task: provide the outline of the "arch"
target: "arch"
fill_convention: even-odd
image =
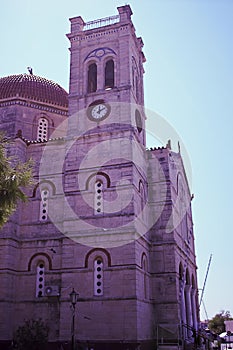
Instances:
[[[138,184],[138,188],[139,194],[140,192],[142,196],[145,201],[146,201],[147,195],[147,183],[141,179],[140,179]]]
[[[90,187],[90,184],[92,181],[94,177],[96,181],[99,180],[106,180],[104,181],[103,181],[104,187],[105,187],[109,188],[111,184],[110,178],[106,173],[102,172],[96,172],[98,173],[94,173],[89,176],[86,182],[86,189],[87,191]],[[102,176],[102,179],[101,178]]]
[[[105,79],[104,88],[107,89],[112,89],[114,86],[114,63],[113,59],[110,59],[106,61],[105,66]]]
[[[34,140],[43,141],[41,142],[48,140],[50,135],[51,130],[54,126],[54,122],[52,118],[46,113],[43,112],[38,114],[34,117],[33,122],[32,139]],[[43,136],[43,132],[46,131],[47,133],[47,137],[43,137],[47,140],[39,140],[39,134],[39,130],[43,131],[42,132],[40,136]],[[45,125],[43,125],[43,123],[42,119],[46,120],[47,122],[47,126]],[[42,125],[40,125],[40,122],[42,122]],[[45,127],[45,130],[43,130],[43,127]],[[44,138],[42,137],[40,137],[42,139]],[[41,128],[41,129],[38,128],[42,127]]]
[[[146,252],[143,252],[141,258],[141,267],[143,271],[143,282],[142,280],[143,286],[144,298],[147,299],[148,297],[148,278],[147,274],[148,270],[148,262],[147,257],[145,253]]]
[[[87,79],[87,92],[89,93],[96,92],[97,88],[97,66],[95,62],[94,63],[90,63],[88,66]]]
[[[143,129],[142,119],[141,114],[137,108],[135,111],[135,122],[138,132],[141,133]]]
[[[103,104],[106,103],[104,99],[100,99],[96,100],[91,103],[90,103],[89,107],[94,106],[99,104]]]
[[[32,197],[35,198],[36,198],[38,194],[38,197],[40,193],[39,190],[40,190],[44,187],[49,187],[49,189],[52,195],[55,195],[56,191],[56,187],[55,187],[54,183],[48,180],[42,180],[41,182],[37,183],[33,189]]]
[[[45,181],[42,181],[37,188],[39,187],[40,193],[40,203],[39,216],[39,220],[42,222],[47,222],[48,219],[49,207],[50,198],[54,195],[56,191],[55,186],[51,181]]]
[[[46,253],[40,252],[42,253],[35,253],[30,259],[28,265],[28,271],[31,271],[32,265],[34,262],[38,264],[41,259],[43,256],[46,260],[48,265],[49,270],[52,270],[52,261],[49,255]],[[40,259],[40,260],[38,259],[36,262],[36,258],[41,258]]]
[[[85,57],[84,62],[90,58],[98,58],[96,59],[101,60],[103,56],[107,55],[108,54],[116,55],[116,52],[112,49],[108,47],[101,47],[96,49],[95,49],[88,53],[89,54]]]
[[[38,183],[34,186],[32,194],[32,198],[35,198],[36,196],[37,191],[39,186],[39,183]]]
[[[103,259],[103,254],[106,257],[107,266],[110,267],[111,265],[111,256],[109,252],[106,249],[102,248],[93,248],[86,254],[85,259],[85,268],[87,268],[89,264],[90,257],[93,255],[93,260],[99,257]],[[100,254],[101,252],[102,254]]]
[[[39,118],[37,128],[37,140],[42,142],[43,141],[47,141],[48,137],[48,131],[49,123],[47,118],[43,116]]]
[[[109,187],[110,185],[110,179],[108,175],[102,172],[98,172],[98,173],[91,174],[88,178],[86,182],[86,187],[85,185],[86,190],[90,190],[92,194],[92,201],[91,205],[94,211],[94,215],[103,215],[104,213],[104,195],[105,189]]]
[[[144,271],[148,272],[148,262],[147,257],[144,251],[141,256],[141,267]]]

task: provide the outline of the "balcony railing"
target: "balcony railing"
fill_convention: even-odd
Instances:
[[[88,22],[85,24],[83,29],[84,31],[88,30],[102,27],[114,24],[119,22],[120,20],[120,16],[118,15],[114,15],[116,16],[112,16]]]

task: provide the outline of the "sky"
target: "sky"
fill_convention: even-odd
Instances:
[[[192,172],[191,193],[195,194],[192,201],[199,288],[202,289],[210,256],[213,254],[204,294],[205,311],[202,304],[200,312],[201,319],[211,318],[221,310],[229,310],[233,317],[233,234],[231,224],[233,213],[233,190],[232,181],[233,163],[232,159],[233,143],[233,43],[233,0],[131,0],[129,3],[133,12],[132,19],[138,36],[143,38],[144,46],[143,50],[146,57],[144,82],[146,107],[162,115],[181,137],[191,160]],[[64,1],[50,0],[2,0],[0,16],[0,77],[27,72],[27,66],[33,67],[34,74],[53,80],[68,90],[69,74],[69,42],[65,35],[70,31],[69,18],[81,15],[85,22],[118,14],[117,7],[127,3],[115,0],[68,0]]]

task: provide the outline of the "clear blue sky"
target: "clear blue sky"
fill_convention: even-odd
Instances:
[[[137,35],[142,37],[145,45],[144,50],[147,60],[145,67],[145,106],[162,114],[181,136],[191,158],[193,177],[190,191],[196,195],[193,201],[193,210],[199,282],[199,288],[202,288],[210,253],[213,257],[204,296],[204,300],[209,319],[221,310],[229,310],[233,315],[233,234],[231,224],[233,213],[232,159],[233,143],[233,42],[233,0],[131,0],[130,4],[134,14],[132,18],[135,26]],[[32,66],[35,74],[54,80],[68,90],[69,68],[69,43],[65,35],[69,30],[69,18],[79,15],[86,21],[117,14],[117,7],[126,3],[114,0],[86,0],[82,1],[72,0],[61,1],[53,0],[3,0],[1,4],[0,19],[0,76],[22,73],[26,72],[26,66]],[[205,311],[201,307],[201,319],[205,318]]]

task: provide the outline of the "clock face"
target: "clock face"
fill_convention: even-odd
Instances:
[[[92,120],[96,121],[100,121],[104,119],[109,115],[110,111],[110,106],[107,104],[103,103],[99,103],[99,104],[94,105],[90,107],[89,118]]]

